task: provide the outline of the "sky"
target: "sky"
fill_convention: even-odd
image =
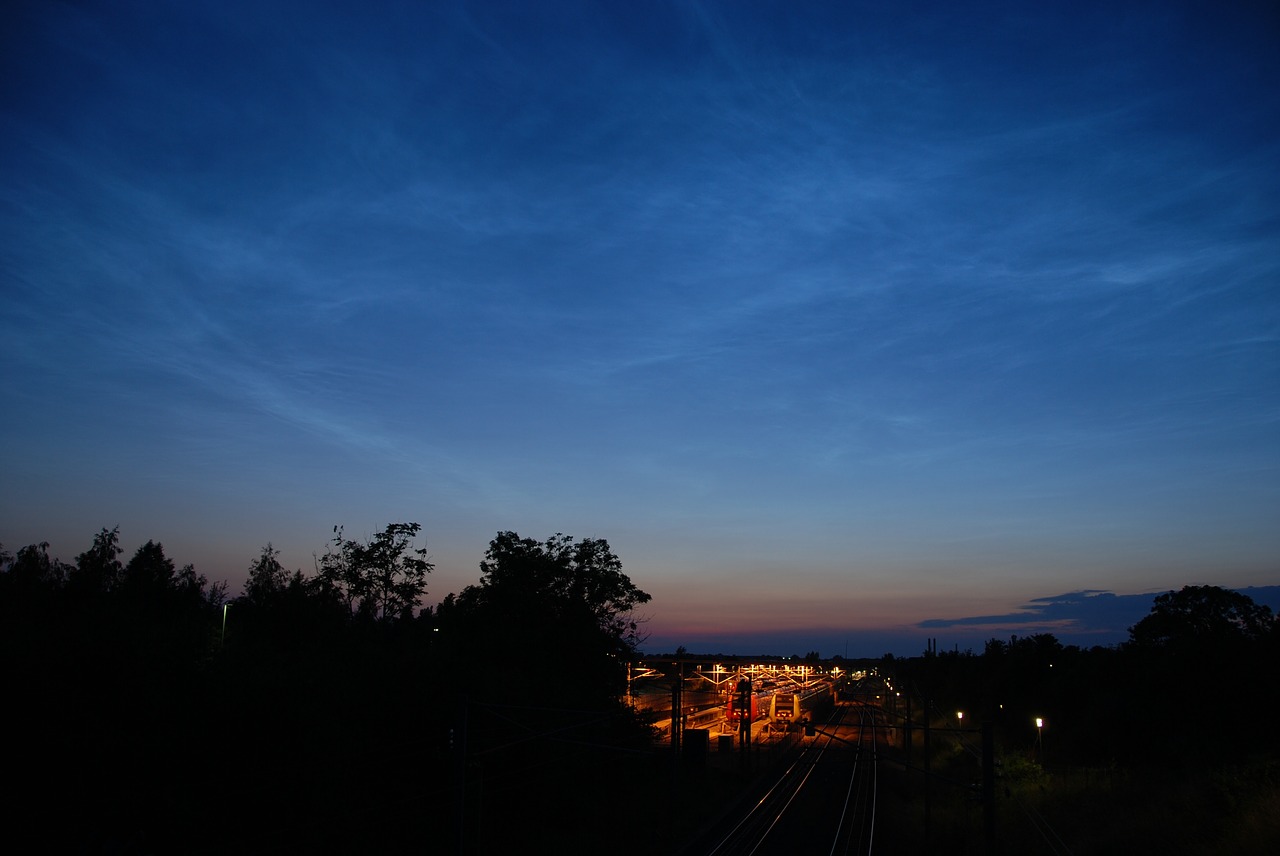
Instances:
[[[976,647],[988,638],[1047,631],[1072,644],[1115,644],[1161,592],[1199,583],[1249,590],[1280,608],[1280,12],[1268,3],[472,2],[133,2],[11,3],[0,42],[0,541],[9,551],[44,540],[66,562],[116,525],[127,556],[148,539],[237,594],[249,565],[269,541],[287,567],[311,572],[337,524],[359,539],[393,522],[416,521],[434,563],[425,604],[479,581],[479,562],[498,531],[606,539],[644,592],[644,650],[866,656]]]

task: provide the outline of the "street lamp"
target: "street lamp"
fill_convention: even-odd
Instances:
[[[1042,731],[1044,723],[1044,719],[1041,717],[1035,717],[1034,721],[1037,729],[1037,739],[1036,743],[1037,751],[1037,759],[1042,763],[1043,748],[1042,739]]]
[[[221,635],[220,646],[225,644],[225,632],[227,616],[227,611],[230,603],[224,603],[223,608]]]
[[[964,715],[963,711],[957,711],[957,717],[959,725],[962,726],[963,724],[963,719]]]

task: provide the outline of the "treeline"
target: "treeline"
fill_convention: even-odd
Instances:
[[[124,562],[118,529],[103,529],[70,565],[49,555],[46,543],[0,552],[0,655],[8,689],[11,734],[28,749],[9,769],[20,795],[7,803],[13,840],[43,852],[390,852],[457,849],[459,836],[474,840],[486,806],[499,806],[511,824],[545,824],[564,808],[563,789],[571,787],[582,808],[613,806],[616,795],[601,778],[600,760],[640,753],[649,746],[647,729],[619,701],[641,634],[633,612],[650,597],[632,583],[606,541],[557,535],[543,541],[498,532],[480,564],[481,578],[434,609],[420,607],[432,566],[415,523],[393,523],[366,541],[347,539],[339,527],[312,574],[286,569],[269,543],[251,563],[243,592],[235,598],[187,565],[180,568],[151,540]]]
[[[1280,623],[1267,607],[1238,592],[1214,586],[1189,586],[1157,596],[1150,613],[1131,628],[1129,641],[1121,645],[1088,649],[1062,644],[1050,633],[989,640],[981,654],[948,652],[887,663],[902,684],[928,703],[937,719],[955,725],[962,710],[971,729],[985,720],[993,723],[1003,746],[1060,767],[1121,765],[1189,770],[1256,760],[1271,764],[1280,757],[1280,733],[1269,726],[1280,706]]]

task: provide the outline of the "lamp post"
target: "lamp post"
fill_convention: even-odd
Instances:
[[[220,646],[225,645],[225,632],[229,603],[224,603],[223,608],[221,635]]]
[[[1037,729],[1037,739],[1036,743],[1037,751],[1037,760],[1043,765],[1043,755],[1042,732],[1044,721],[1043,717],[1035,717],[1034,721]]]
[[[963,711],[957,711],[957,718],[959,726],[962,727],[963,725],[963,721],[964,715]]]

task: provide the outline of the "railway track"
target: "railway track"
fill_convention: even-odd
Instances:
[[[868,856],[873,852],[876,802],[876,761],[879,723],[873,710],[854,705],[837,705],[830,719],[816,728],[813,738],[807,738],[755,802],[695,851],[706,856],[768,856],[801,852]]]
[[[881,725],[877,720],[877,711],[859,706],[856,710],[859,721],[857,742],[853,749],[854,755],[843,806],[832,837],[829,856],[870,856],[874,853],[878,774],[878,746],[882,733]]]

